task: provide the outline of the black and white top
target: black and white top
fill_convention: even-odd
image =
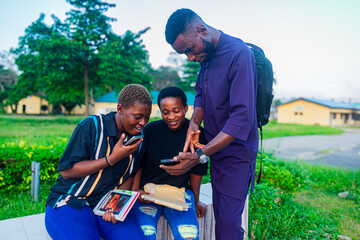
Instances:
[[[58,179],[56,184],[52,187],[46,204],[53,208],[59,207],[66,204],[76,209],[80,209],[86,205],[94,208],[98,202],[108,191],[113,189],[125,181],[130,176],[134,176],[141,162],[137,159],[137,151],[129,157],[127,157],[118,162],[112,167],[105,168],[96,173],[80,178],[64,179],[61,175]],[[111,154],[112,150],[119,139],[117,133],[115,118],[115,111],[104,115],[96,115],[90,116],[81,121],[75,129],[69,142],[59,162],[58,171],[69,169],[73,167],[75,163],[86,160],[92,160],[101,158]]]

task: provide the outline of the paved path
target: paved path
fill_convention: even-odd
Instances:
[[[303,160],[314,163],[347,168],[352,169],[360,169],[360,129],[345,129],[345,133],[340,135],[322,135],[302,136],[298,136],[275,138],[265,140],[263,145],[264,151],[274,153],[275,156],[280,159],[297,160]]]

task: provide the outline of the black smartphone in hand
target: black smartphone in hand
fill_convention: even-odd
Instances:
[[[134,136],[124,144],[126,146],[131,145],[135,143],[139,140],[145,136],[143,135],[137,135],[135,136]]]
[[[171,158],[167,159],[162,159],[160,160],[160,164],[169,165],[174,165],[179,163],[179,161],[175,161]]]

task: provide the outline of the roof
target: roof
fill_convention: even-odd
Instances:
[[[187,98],[187,104],[190,105],[194,105],[195,97],[196,95],[193,93],[189,92],[185,92],[185,94]],[[152,101],[153,104],[157,104],[157,99],[160,91],[151,91]]]
[[[106,102],[117,103],[118,99],[118,98],[117,94],[113,91],[95,99],[95,102]],[[194,105],[195,98],[195,94],[190,92],[185,92],[187,99],[187,104],[190,105]],[[152,98],[152,102],[153,104],[157,104],[157,99],[160,91],[150,91],[151,96]]]
[[[114,92],[116,91],[111,91],[113,92],[110,92],[100,97],[95,99],[95,102],[113,102],[117,103],[118,101],[118,97],[116,93]]]
[[[348,103],[331,101],[332,100],[326,100],[311,98],[299,98],[292,100],[281,105],[287,104],[295,101],[302,100],[308,101],[311,102],[331,108],[342,109],[353,109],[360,110],[360,106],[356,104],[352,104]]]

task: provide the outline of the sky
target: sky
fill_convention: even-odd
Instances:
[[[164,0],[110,0],[110,2],[117,5],[105,14],[118,20],[112,24],[113,32],[122,35],[128,30],[135,32],[151,27],[142,37],[146,49],[149,53],[149,59],[152,67],[157,68],[162,65],[169,65],[168,58],[170,53],[175,51],[165,41],[164,31],[167,19],[177,8],[189,8],[195,11],[207,24],[228,34],[239,38],[246,42],[254,43],[263,49],[268,59],[272,62],[276,81],[274,87],[275,99],[285,99],[303,97],[360,103],[360,1],[356,0],[258,0],[249,1],[241,0],[224,0],[220,1],[210,0],[184,0],[180,1]],[[51,17],[52,13],[63,20],[66,12],[72,7],[64,0],[0,0],[1,9],[0,14],[0,52],[18,46],[18,38],[24,35],[25,29],[43,13],[47,16],[45,22],[49,25],[53,23]]]

